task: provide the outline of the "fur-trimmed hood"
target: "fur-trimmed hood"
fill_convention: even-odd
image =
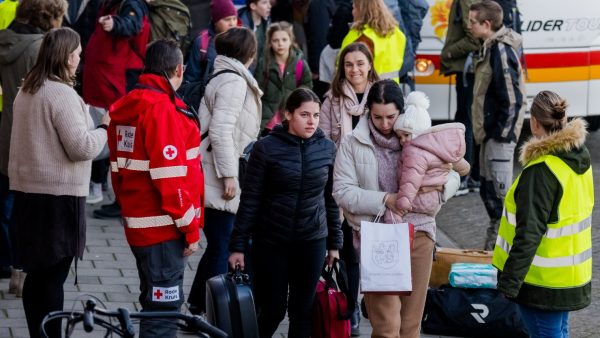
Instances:
[[[578,162],[575,166],[583,169],[589,167],[590,163],[589,154],[584,145],[588,133],[586,129],[587,124],[582,118],[576,118],[566,124],[562,130],[545,136],[541,138],[537,138],[533,137],[522,146],[519,159],[521,164],[525,165],[532,160],[544,155],[550,154],[557,155],[562,158],[565,157],[577,157],[566,161],[571,167],[575,167],[573,162]],[[574,156],[569,156],[568,153],[575,151]]]

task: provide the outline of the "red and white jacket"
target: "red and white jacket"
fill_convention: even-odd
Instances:
[[[199,229],[203,227],[204,211],[204,180],[200,159],[200,132],[196,121],[177,110],[186,108],[185,103],[173,97],[173,89],[164,77],[151,74],[143,74],[138,80],[138,87],[112,105],[110,111],[111,121],[108,131],[108,137],[113,187],[123,215],[127,240],[131,246],[146,246],[179,238],[184,234],[187,243],[191,244],[199,240]]]

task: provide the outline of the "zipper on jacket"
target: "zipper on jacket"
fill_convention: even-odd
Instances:
[[[304,174],[304,161],[305,153],[304,155],[305,149],[305,141],[301,139],[300,144],[301,162],[300,183],[298,195],[297,199],[297,203],[295,208],[294,219],[294,227],[292,231],[293,236],[298,226],[297,221],[298,223],[298,207],[300,204],[303,190]]]

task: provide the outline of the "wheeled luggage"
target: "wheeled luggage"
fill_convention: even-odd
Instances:
[[[216,276],[210,279],[206,283],[206,313],[208,322],[226,332],[232,338],[258,338],[259,336],[254,302],[251,287],[248,282],[248,275],[241,273],[238,267],[236,271]]]
[[[434,254],[432,269],[429,284],[430,287],[437,287],[449,283],[448,277],[453,263],[469,263],[492,264],[492,251],[460,249],[440,247],[436,247]]]
[[[507,338],[528,338],[527,333],[516,304],[508,300],[498,291],[494,289],[474,289],[456,288],[446,285],[438,289],[428,289],[426,303],[422,323],[422,331],[428,334],[466,337]]]

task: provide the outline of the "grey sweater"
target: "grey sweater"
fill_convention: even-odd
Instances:
[[[71,86],[47,79],[36,94],[32,95],[19,90],[13,105],[13,120],[9,161],[9,169],[10,189],[23,192],[57,195],[84,196],[88,194],[92,160],[100,153],[107,139],[107,135],[105,129],[95,129],[87,107]]]

